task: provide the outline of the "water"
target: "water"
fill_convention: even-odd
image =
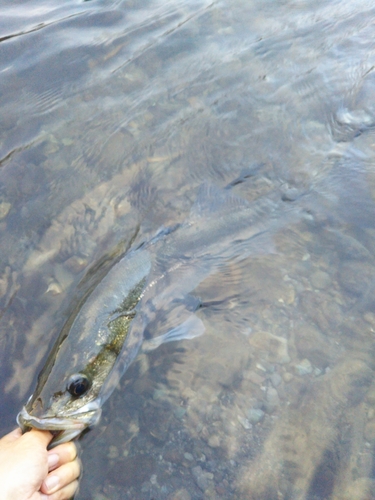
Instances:
[[[375,43],[372,36],[375,11],[370,1],[237,1],[144,2],[118,1],[20,2],[2,0],[0,82],[0,241],[1,249],[0,290],[1,323],[0,354],[2,387],[1,433],[13,428],[16,415],[33,387],[51,346],[79,294],[79,284],[89,269],[107,255],[114,257],[135,239],[148,240],[159,228],[186,220],[202,182],[214,184],[250,201],[277,196],[304,211],[304,217],[280,228],[274,239],[274,252],[237,260],[206,279],[194,292],[206,305],[199,314],[207,329],[202,338],[167,344],[150,353],[140,355],[106,405],[101,424],[82,439],[83,478],[77,500],[156,499],[365,499],[374,498],[375,393],[373,340],[375,324],[374,207]],[[154,329],[163,332],[162,316]]]

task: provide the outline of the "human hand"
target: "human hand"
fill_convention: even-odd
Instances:
[[[80,473],[80,466],[75,445],[70,442],[62,444],[47,452],[47,447],[53,436],[50,432],[33,429],[23,435],[19,428],[0,439],[0,499],[5,500],[68,500],[73,496],[78,486],[78,477]]]

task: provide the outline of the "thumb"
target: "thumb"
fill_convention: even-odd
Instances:
[[[15,429],[6,435],[1,439],[4,443],[11,443],[15,441],[21,437],[22,436],[22,432],[20,428],[17,428]]]
[[[43,446],[47,447],[51,440],[52,440],[53,436],[49,431],[34,429],[36,428],[32,428],[29,432],[26,433],[29,439],[38,441],[38,444],[42,444]]]

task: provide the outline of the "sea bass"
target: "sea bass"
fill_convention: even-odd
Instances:
[[[252,203],[246,202],[212,186],[203,185],[187,221],[171,228],[161,229],[154,238],[129,252],[114,266],[88,296],[79,311],[66,322],[39,376],[36,390],[17,417],[18,424],[25,431],[32,427],[52,431],[55,435],[51,446],[73,439],[85,429],[96,424],[100,418],[102,405],[114,390],[123,374],[135,358],[141,347],[150,349],[168,341],[193,338],[203,333],[205,329],[203,322],[195,312],[199,309],[199,299],[190,294],[205,278],[227,263],[243,259],[248,256],[273,252],[272,235],[301,216],[297,208],[281,201],[280,194],[274,193]],[[163,335],[145,341],[145,331],[151,329],[154,321],[159,318],[165,319],[166,331]]]

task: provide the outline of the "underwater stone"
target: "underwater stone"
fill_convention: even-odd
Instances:
[[[264,417],[265,413],[264,411],[260,409],[252,408],[246,412],[247,416],[248,419],[251,424],[256,424],[260,422]]]
[[[331,279],[329,274],[323,271],[318,271],[314,272],[311,277],[311,283],[315,289],[324,289],[328,288],[331,284]]]
[[[307,359],[303,359],[299,364],[295,366],[295,369],[298,375],[304,376],[305,375],[311,374],[313,370],[313,368],[310,361]]]
[[[214,475],[211,473],[204,471],[203,471],[202,467],[198,466],[191,468],[192,475],[193,475],[195,479],[197,485],[203,492],[205,491],[211,486]]]

